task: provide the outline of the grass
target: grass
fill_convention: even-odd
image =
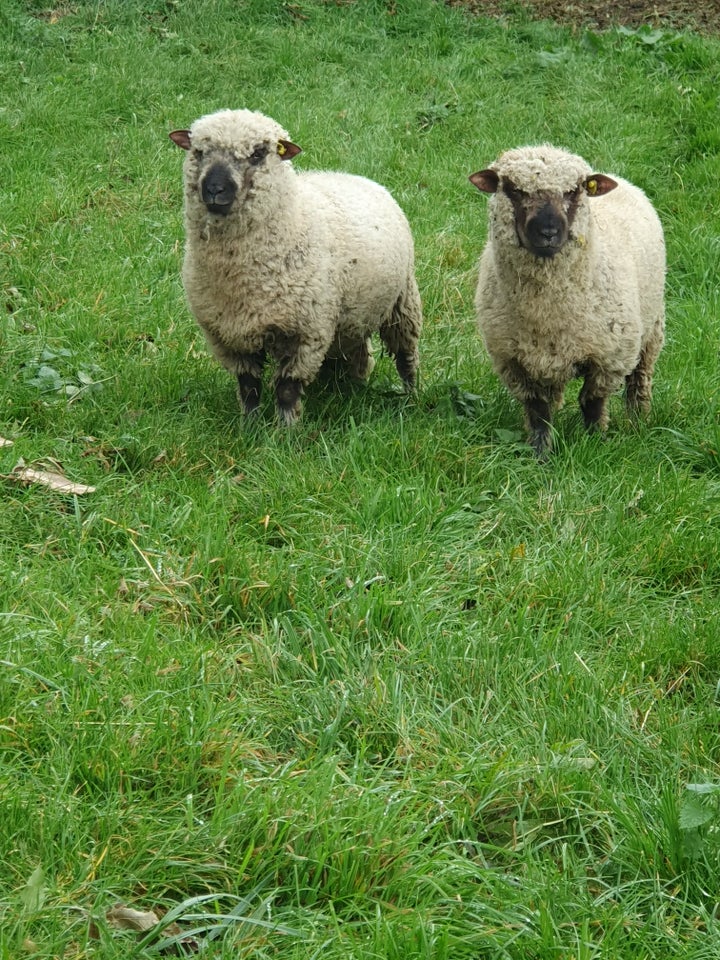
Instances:
[[[467,959],[715,958],[720,948],[717,593],[720,577],[718,367],[717,121],[720,41],[684,33],[625,30],[580,34],[510,12],[504,20],[473,19],[432,0],[321,2],[123,0],[66,4],[7,0],[0,13],[2,370],[2,475],[19,462],[55,466],[96,492],[74,497],[4,480],[0,524],[0,957],[150,957],[172,943],[111,928],[105,914],[118,901],[178,922],[166,933],[207,957]],[[298,166],[342,168],[382,180],[400,200],[413,226],[425,312],[421,390],[404,400],[387,357],[364,390],[316,384],[308,392],[302,425],[288,434],[274,425],[268,399],[257,428],[243,426],[229,377],[210,359],[182,298],[181,156],[166,133],[224,106],[252,106],[277,117],[304,149]],[[540,467],[522,441],[521,413],[495,379],[474,330],[472,299],[487,210],[466,178],[508,146],[540,140],[561,143],[646,188],[665,222],[668,245],[668,342],[659,362],[652,417],[632,426],[616,398],[606,439],[584,436],[572,394],[556,422],[556,455]]]

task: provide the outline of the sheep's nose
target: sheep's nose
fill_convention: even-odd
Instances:
[[[533,219],[532,223],[535,233],[543,238],[552,239],[559,235],[561,227],[560,221],[557,213],[553,207],[548,204],[541,209]]]
[[[551,257],[561,249],[567,238],[567,228],[565,222],[551,205],[547,203],[527,224],[527,235],[531,252],[540,257]]]
[[[541,224],[539,232],[541,236],[548,239],[552,239],[556,237],[559,233],[559,229],[555,224],[544,223],[546,224]]]
[[[201,193],[203,201],[210,212],[225,215],[229,212],[236,195],[237,189],[228,169],[223,164],[214,164],[201,181]]]

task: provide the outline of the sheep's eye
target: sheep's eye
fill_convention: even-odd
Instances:
[[[507,181],[503,188],[505,193],[511,201],[520,201],[528,195],[528,194]]]
[[[250,164],[254,165],[258,165],[264,160],[268,153],[268,149],[265,145],[258,147],[252,152],[249,158]]]
[[[203,160],[203,151],[198,148],[194,148],[192,152],[195,160],[199,162]]]
[[[568,192],[564,194],[564,201],[569,204],[575,202],[579,198],[581,191],[579,187],[573,190]]]

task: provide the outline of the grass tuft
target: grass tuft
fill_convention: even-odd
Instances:
[[[0,957],[150,957],[176,945],[224,956],[475,960],[711,957],[718,955],[718,691],[717,596],[720,566],[716,236],[718,39],[665,30],[570,31],[512,8],[499,20],[469,15],[433,0],[243,0],[115,0],[54,4],[7,0],[0,12],[3,220],[0,226],[3,439],[0,597]],[[276,426],[268,396],[254,425],[242,423],[231,380],[210,358],[182,297],[182,161],[166,133],[226,105],[258,108],[278,118],[302,147],[301,168],[337,167],[381,180],[401,202],[413,226],[425,313],[420,391],[402,397],[390,358],[381,356],[368,386],[319,381],[308,390],[301,426],[289,433]],[[486,232],[486,204],[466,179],[508,146],[553,140],[642,185],[658,207],[668,238],[668,341],[659,363],[650,419],[631,424],[616,397],[606,438],[584,435],[574,389],[556,420],[554,458],[541,467],[525,445],[521,411],[496,381],[475,330],[472,305],[476,265]],[[77,496],[8,479],[19,459],[97,489]],[[116,903],[158,913],[165,935],[117,931],[106,918]]]

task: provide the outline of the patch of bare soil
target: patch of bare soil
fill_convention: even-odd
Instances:
[[[639,0],[445,0],[450,6],[464,7],[474,13],[493,17],[506,15],[523,8],[533,19],[551,19],[559,23],[578,28],[605,29],[620,25],[635,28],[645,25],[655,28],[690,29],[701,33],[720,34],[720,0]]]

